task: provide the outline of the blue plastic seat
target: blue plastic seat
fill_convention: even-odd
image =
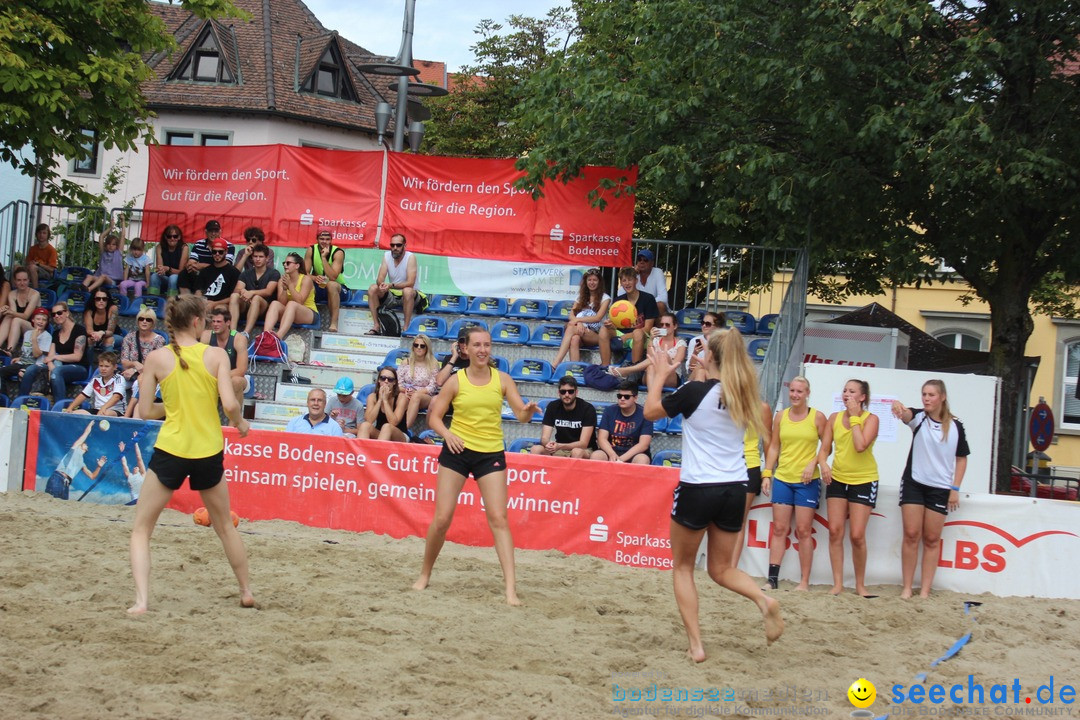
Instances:
[[[444,439],[432,430],[428,429],[421,432],[418,439],[425,443],[440,445],[443,445]]]
[[[408,357],[411,348],[398,348],[388,352],[380,366],[381,367],[390,366],[396,368]]]
[[[356,397],[360,404],[365,405],[370,394],[375,390],[375,383],[368,383],[360,388],[356,393]]]
[[[453,314],[458,315],[465,314],[468,306],[466,297],[456,295],[434,294],[430,296],[427,313],[446,314]]]
[[[429,315],[420,315],[412,319],[408,328],[401,334],[405,337],[414,337],[419,334],[424,334],[432,338],[441,338],[446,334],[448,327],[445,319],[440,317]]]
[[[750,313],[739,311],[727,311],[725,314],[725,321],[726,327],[738,329],[744,335],[751,335],[756,333],[757,327],[757,320]]]
[[[615,403],[611,402],[600,401],[596,402],[592,402],[596,411],[598,424],[602,418],[603,414],[607,407],[611,406]]]
[[[665,433],[674,435],[677,434],[682,435],[683,416],[681,414],[669,419],[664,430]],[[654,432],[656,431],[654,424]]]
[[[548,315],[548,304],[546,300],[529,299],[525,298],[515,300],[509,307],[506,316],[510,318],[529,319],[546,319]]]
[[[527,343],[530,338],[530,328],[525,323],[511,320],[505,320],[496,323],[492,328],[491,333],[493,343],[507,344],[522,344]]]
[[[120,314],[124,316],[133,316],[137,315],[140,309],[145,306],[153,311],[159,319],[164,319],[167,298],[156,295],[145,295],[139,298],[134,298],[129,301],[126,307],[121,307]]]
[[[551,320],[569,320],[573,305],[575,301],[571,300],[565,300],[556,302],[550,305],[549,311],[547,317]]]
[[[563,361],[557,366],[552,374],[551,379],[551,383],[558,383],[561,378],[567,375],[573,376],[581,388],[585,386],[584,369],[590,364],[585,362],[575,361]]]
[[[542,323],[533,329],[528,344],[536,346],[557,347],[561,345],[563,335],[565,331],[565,324],[559,323]]]
[[[748,351],[751,357],[754,361],[759,363],[764,361],[768,348],[770,342],[770,338],[758,338],[748,342]]]
[[[538,410],[533,414],[532,422],[542,422],[547,406],[551,403],[557,400],[554,398],[545,398],[537,400]]]
[[[655,466],[665,466],[679,468],[681,467],[681,450],[670,449],[661,451],[654,455],[651,464]]]
[[[453,323],[448,329],[443,338],[455,342],[461,330],[474,326],[481,327],[486,331],[489,329],[487,324],[484,320],[477,318],[460,318]]]
[[[700,331],[703,317],[706,311],[700,308],[684,308],[676,313],[676,318],[680,328]]]
[[[56,303],[57,295],[54,290],[47,288],[43,288],[39,290],[41,297],[40,306],[49,309]]]
[[[354,289],[349,291],[347,297],[341,301],[341,307],[358,308],[369,308],[368,293],[367,289]]]
[[[514,363],[510,372],[510,376],[516,381],[523,382],[549,382],[553,371],[551,364],[545,360],[533,358],[524,358]]]
[[[52,405],[50,409],[51,412],[62,412],[73,402],[73,398],[65,398]]]
[[[758,320],[756,333],[759,335],[770,336],[774,333],[780,316],[776,313],[764,315]]]
[[[83,313],[90,298],[90,293],[85,289],[80,287],[70,289],[61,296],[59,302],[65,303],[72,314]]]
[[[657,420],[653,421],[653,430],[654,434],[659,433],[666,432],[670,419],[665,415]]]
[[[510,443],[507,449],[507,452],[514,453],[522,453],[529,454],[533,445],[539,444],[540,440],[539,438],[517,438]]]
[[[501,414],[501,419],[509,421],[516,421],[516,417],[507,400],[504,399],[502,403]],[[525,397],[522,397],[523,402],[528,403],[529,399]]]
[[[494,362],[497,369],[502,372],[509,373],[511,367],[508,360],[504,357],[491,355],[491,360]]]
[[[14,409],[25,409],[23,410],[35,409],[43,411],[48,411],[51,406],[49,399],[41,396],[21,395],[14,398],[11,403],[10,407]]]
[[[59,275],[58,279],[62,282],[68,285],[80,285],[86,277],[92,273],[91,269],[77,266],[68,266],[59,271]]]
[[[504,317],[507,313],[507,302],[505,298],[497,297],[474,297],[470,302],[466,312],[467,314],[477,316]]]

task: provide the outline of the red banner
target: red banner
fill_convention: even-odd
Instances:
[[[189,239],[200,239],[206,219],[220,219],[224,238],[236,241],[246,225],[260,224],[273,244],[300,246],[313,242],[317,226],[333,227],[335,244],[345,247],[373,247],[381,208],[384,212],[383,233],[407,232],[410,250],[428,254],[559,264],[631,265],[634,198],[602,187],[622,180],[636,183],[636,172],[590,166],[582,177],[569,183],[548,182],[539,201],[513,186],[523,174],[514,169],[514,159],[472,159],[362,151],[327,150],[279,145],[215,147],[151,146],[143,232],[144,238],[155,238],[167,223],[179,224]],[[590,193],[597,192],[607,205],[602,209],[593,206]]]

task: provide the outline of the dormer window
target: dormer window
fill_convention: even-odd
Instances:
[[[228,68],[216,38],[209,25],[203,31],[198,40],[192,47],[175,73],[171,76],[170,80],[183,80],[214,83],[233,83],[234,79]]]
[[[317,63],[313,72],[302,86],[301,90],[329,97],[333,97],[356,102],[356,94],[352,86],[340,56],[335,45],[331,44]]]

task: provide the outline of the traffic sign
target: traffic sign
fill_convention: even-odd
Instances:
[[[1029,427],[1029,432],[1031,443],[1034,449],[1041,452],[1048,449],[1053,439],[1055,425],[1053,412],[1045,402],[1039,402],[1032,410]]]

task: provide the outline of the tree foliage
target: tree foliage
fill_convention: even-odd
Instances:
[[[176,41],[146,0],[22,0],[0,4],[0,159],[41,181],[44,200],[85,202],[90,198],[80,186],[61,178],[51,161],[57,158],[80,160],[91,156],[83,130],[95,131],[104,148],[133,149],[140,140],[151,140],[148,122],[150,115],[139,85],[152,76],[145,59],[154,53],[174,51]],[[244,17],[230,0],[185,0],[184,7],[202,18],[221,16]],[[33,157],[23,157],[21,150],[28,145]]]
[[[514,109],[521,100],[525,81],[564,50],[574,25],[569,10],[555,7],[541,19],[515,15],[502,24],[485,18],[475,29],[479,39],[471,49],[477,61],[456,75],[452,94],[429,102],[432,118],[427,127],[425,153],[477,157],[518,157],[532,146],[531,134],[514,121]]]
[[[585,164],[639,165],[639,194],[655,194],[659,206],[674,209],[673,232],[685,227],[714,242],[809,246],[814,288],[838,297],[853,292],[878,293],[893,284],[933,281],[941,258],[990,306],[992,326],[991,367],[1004,380],[999,460],[1009,462],[1025,343],[1032,329],[1031,299],[1057,301],[1057,311],[1069,309],[1059,288],[1074,288],[1080,279],[1080,253],[1075,252],[1080,182],[1080,65],[1080,4],[1073,0],[818,0],[814,2],[735,0],[668,0],[660,4],[630,0],[577,0],[578,38],[572,48],[530,79],[517,119],[537,140],[522,164],[534,184],[578,171]]]

